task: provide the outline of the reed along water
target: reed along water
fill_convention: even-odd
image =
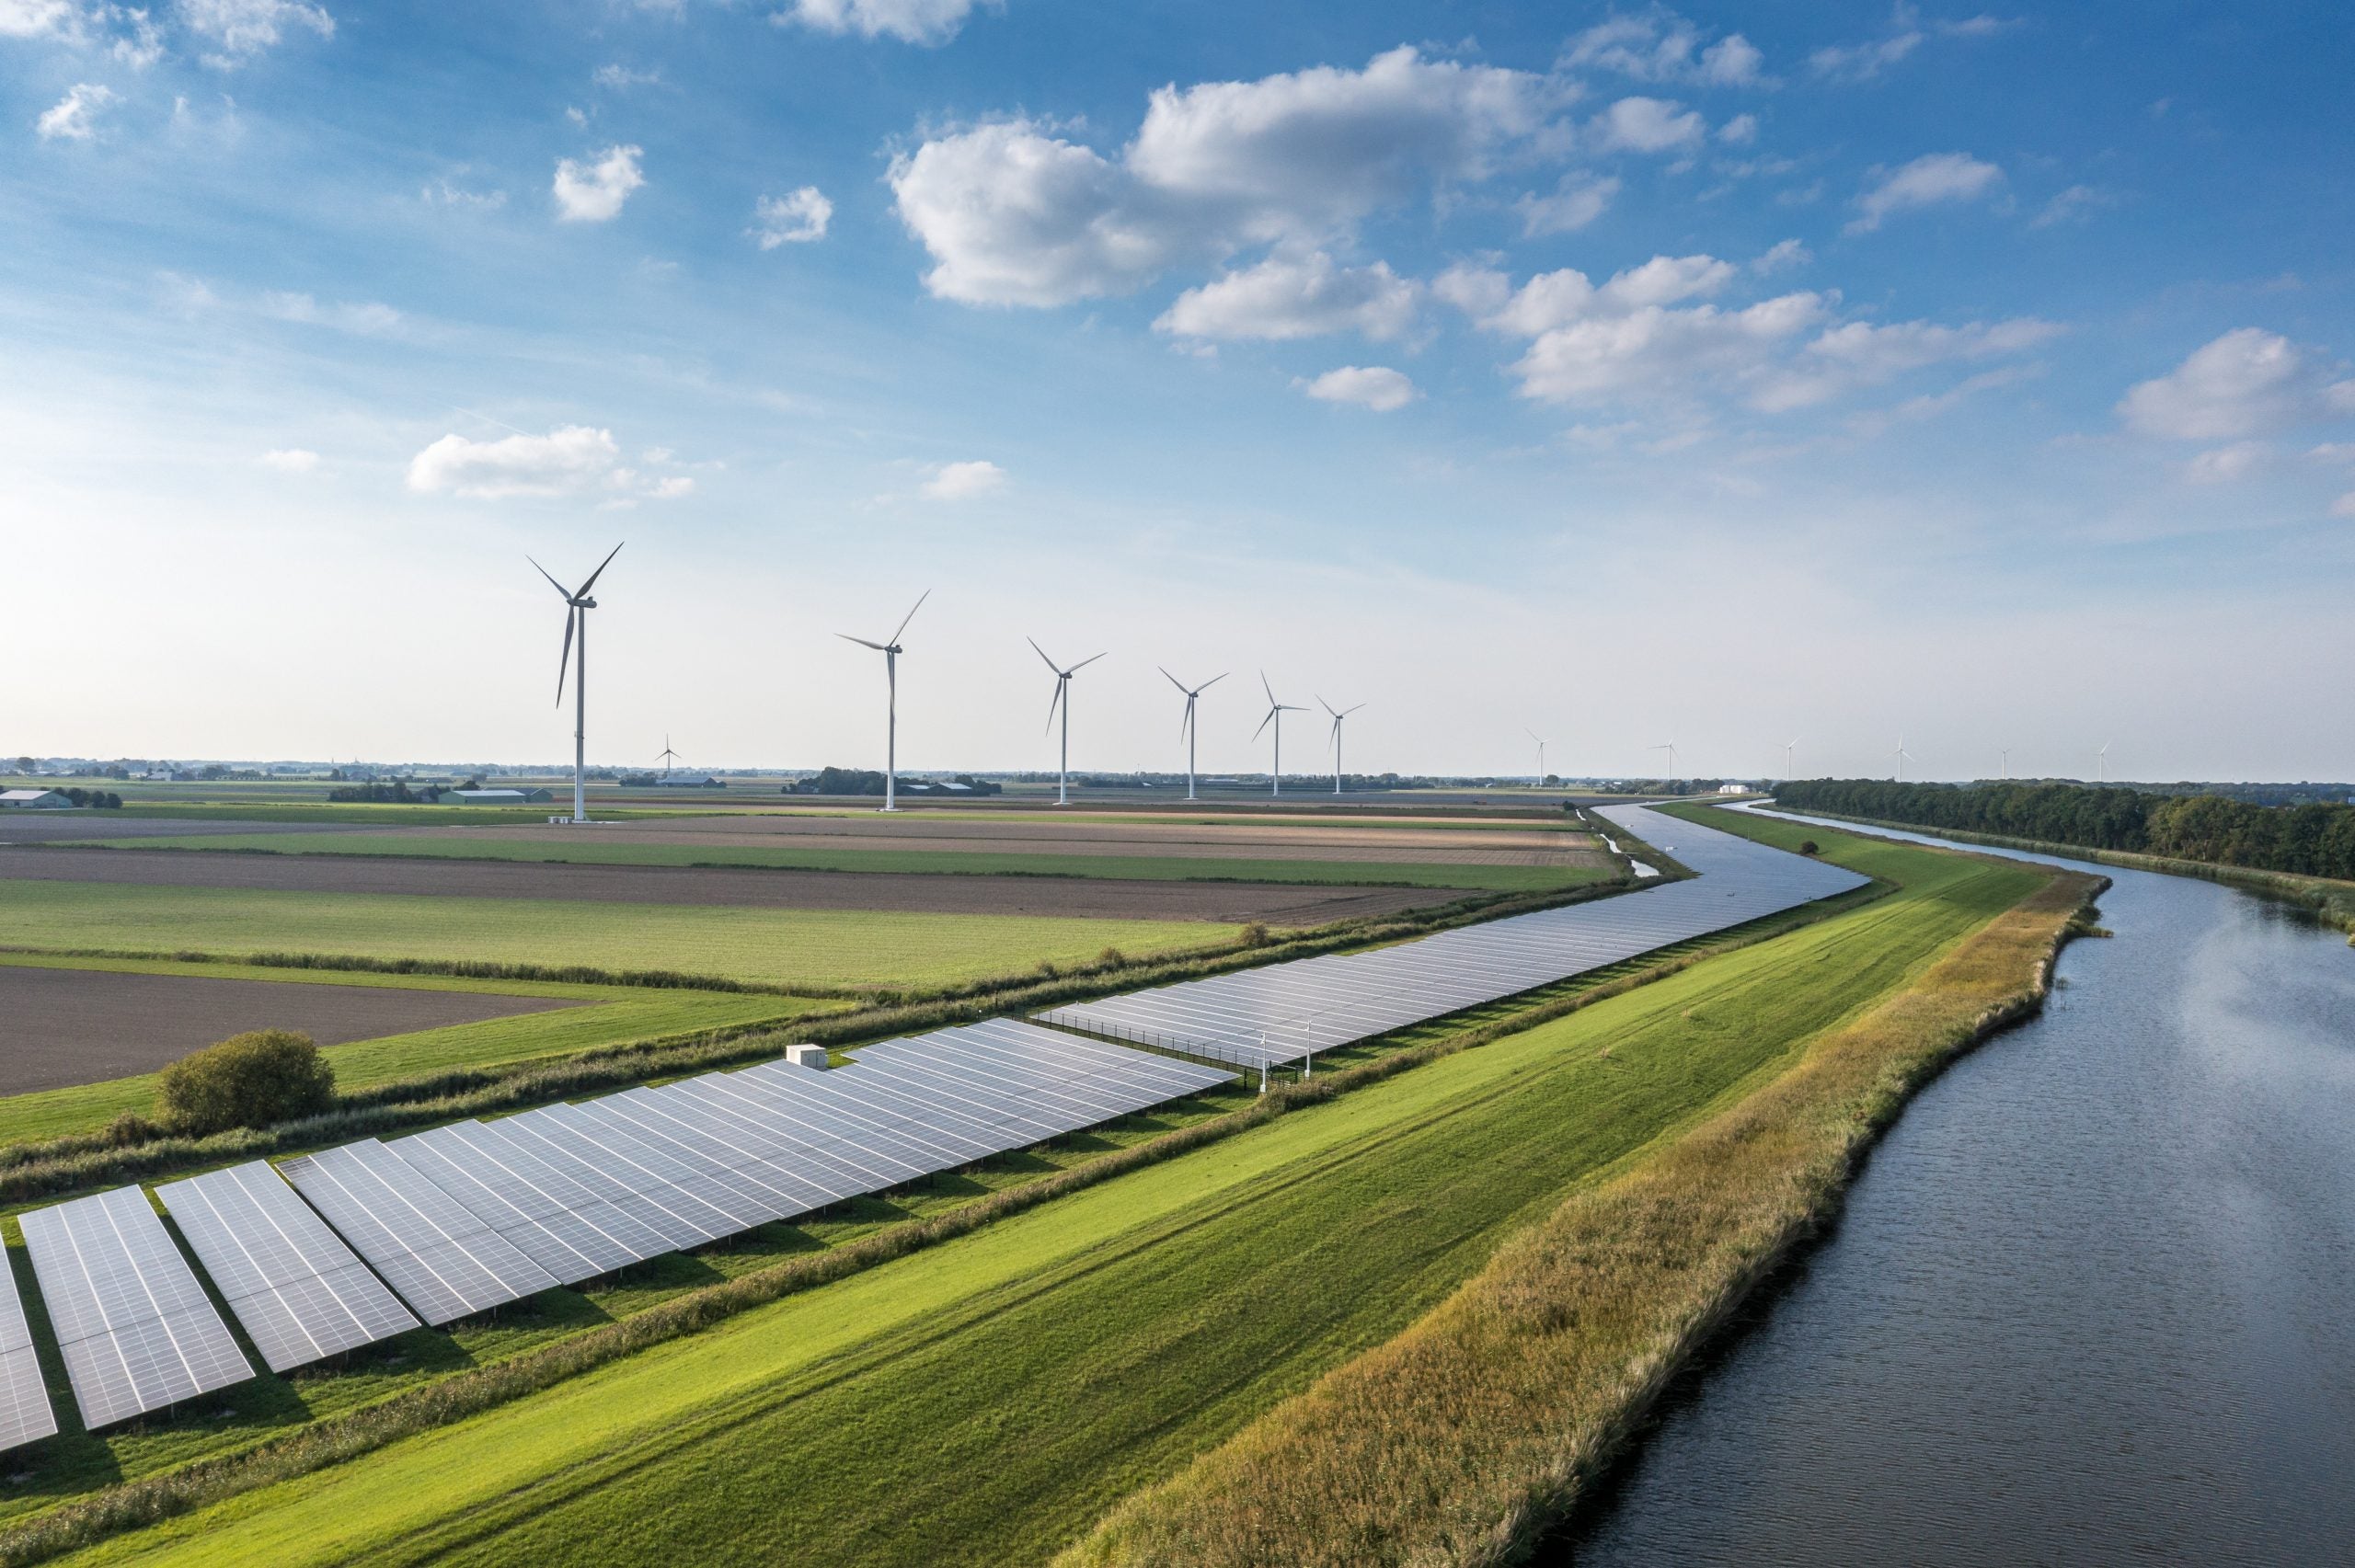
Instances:
[[[2101,917],[2115,937],[2072,944],[2046,1013],[1961,1059],[1920,1093],[1862,1169],[1834,1230],[1769,1289],[1666,1402],[1658,1422],[1538,1561],[1586,1564],[2355,1563],[2355,949],[2298,910],[2206,882],[2021,854],[2113,877]]]

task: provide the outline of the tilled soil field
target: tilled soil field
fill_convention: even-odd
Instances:
[[[152,1071],[192,1050],[238,1033],[259,1028],[288,1028],[311,1035],[322,1047],[575,1005],[574,1001],[467,992],[33,967],[0,965],[0,1093],[15,1093],[94,1082]]]
[[[312,892],[562,899],[734,907],[1198,921],[1304,926],[1390,913],[1464,897],[1462,889],[1417,887],[1321,887],[1311,885],[912,874],[882,876],[786,870],[649,866],[99,849],[43,848],[13,853],[0,848],[0,878]]]

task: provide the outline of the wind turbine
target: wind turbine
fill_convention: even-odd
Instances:
[[[1538,764],[1538,773],[1534,787],[1540,790],[1545,789],[1545,780],[1547,775],[1545,761],[1545,750],[1548,743],[1545,738],[1536,735],[1534,731],[1525,728],[1525,732],[1537,746]]]
[[[881,809],[888,812],[896,811],[896,658],[903,651],[898,639],[929,594],[926,589],[888,641],[879,643],[844,634],[835,634],[840,637],[883,653],[886,658],[887,677],[887,777],[886,804]]]
[[[2097,753],[2097,784],[2106,782],[2106,757],[2113,741],[2106,741]]]
[[[1316,700],[1333,718],[1328,744],[1333,754],[1335,784],[1335,795],[1342,794],[1341,775],[1340,738],[1342,722],[1346,717],[1366,705],[1362,703],[1345,709],[1337,711],[1319,695]]]
[[[2010,754],[2010,749],[2003,749],[2000,753],[2002,760],[2002,775],[2005,780],[2010,779],[2008,758]]]
[[[1196,706],[1199,696],[1211,686],[1226,677],[1224,671],[1199,687],[1189,689],[1165,668],[1160,670],[1185,696],[1186,700],[1181,725],[1181,738],[1188,745],[1188,801],[1197,799],[1195,785],[1195,742],[1197,735]]]
[[[664,762],[664,775],[668,776],[675,772],[675,760],[676,754],[670,745],[666,732],[666,745],[657,756]]]
[[[1254,734],[1254,740],[1273,723],[1275,727],[1274,742],[1274,762],[1271,772],[1271,795],[1281,795],[1281,714],[1286,711],[1308,711],[1296,705],[1282,704],[1275,697],[1262,670],[1263,689],[1267,693],[1270,706],[1261,724]]]
[[[526,556],[568,603],[568,615],[556,700],[560,707],[567,668],[570,666],[575,679],[576,715],[576,759],[574,773],[574,823],[585,823],[585,685],[587,612],[597,607],[590,590],[622,546],[619,543],[577,590],[568,590],[534,559]],[[571,658],[576,632],[580,641],[580,658],[576,665]]]
[[[1067,669],[1061,668],[1031,639],[1026,638],[1056,676],[1056,684],[1048,719],[1050,728],[1053,727],[1059,707],[1063,719],[1058,805],[1068,805],[1068,724],[1070,706],[1067,692],[1069,681],[1077,670],[1105,656],[1102,652]]]
[[[1904,747],[1901,734],[1893,754],[1895,764],[1895,782],[1902,782],[1902,763],[1908,760],[1914,760]]]
[[[1786,761],[1785,777],[1786,781],[1795,776],[1795,750],[1797,743],[1797,737],[1786,743]]]
[[[1672,778],[1677,774],[1679,764],[1678,752],[1675,743],[1671,741],[1652,746],[1647,749],[1657,750],[1666,750],[1669,754],[1670,772]]]

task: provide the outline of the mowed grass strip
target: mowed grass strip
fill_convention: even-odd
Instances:
[[[641,1562],[691,1541],[722,1541],[745,1560],[924,1564],[1043,1561],[1136,1486],[1166,1475],[1329,1369],[1393,1336],[1483,1266],[1501,1238],[1553,1210],[1565,1192],[1615,1172],[1658,1138],[1693,1125],[1781,1071],[1807,1044],[1903,987],[1959,941],[2041,883],[2039,875],[1905,847],[1856,845],[1852,864],[1905,887],[1845,916],[1715,959],[1539,1028],[1442,1059],[950,1242],[648,1351],[534,1396],[300,1479],[249,1493],[96,1550],[91,1561],[320,1562],[341,1560]]]
[[[1116,880],[1253,882],[1307,885],[1441,887],[1495,891],[1536,891],[1598,881],[1613,873],[1599,853],[1593,865],[1527,866],[1408,862],[1238,858],[1182,855],[1004,853],[939,850],[844,850],[819,843],[761,845],[566,841],[560,848],[522,841],[427,834],[291,833],[144,838],[135,841],[141,850],[409,857],[562,864],[787,869],[878,875],[908,874],[1068,877]]]
[[[1814,1043],[1795,1068],[1605,1185],[1583,1190],[1503,1248],[1481,1273],[1401,1336],[1329,1375],[1166,1482],[1127,1501],[1058,1562],[1061,1568],[1183,1562],[1212,1568],[1251,1565],[1482,1564],[1515,1560],[1547,1525],[1569,1512],[1670,1379],[1739,1300],[1832,1207],[1860,1153],[1918,1082],[1956,1050],[2037,1003],[2051,956],[2097,884],[2094,878],[2051,874],[2044,885],[1983,927],[1899,994]]]
[[[1205,922],[1124,921],[1022,916],[932,914],[326,893],[0,880],[0,945],[34,949],[158,951],[194,949],[223,955],[287,952],[374,957],[588,966],[615,971],[668,969],[785,986],[918,987],[951,984],[1094,957],[1109,945],[1135,955],[1181,951],[1234,940],[1240,927]]]

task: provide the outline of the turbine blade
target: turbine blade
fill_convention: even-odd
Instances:
[[[1361,703],[1342,711],[1340,716],[1345,718],[1349,715],[1361,710],[1368,704]]]
[[[920,596],[890,640],[891,645],[897,645],[905,628],[928,597],[930,589],[926,589]]]
[[[1271,686],[1262,670],[1260,672],[1263,687],[1272,707],[1276,702]]]
[[[556,697],[556,705],[560,707],[564,692],[564,684],[569,667],[569,651],[572,645],[576,621],[580,612],[577,608],[569,606]]]
[[[1328,703],[1318,694],[1313,693],[1317,704],[1324,708],[1329,714],[1337,713]]]
[[[1055,672],[1059,678],[1063,672],[1033,639],[1026,636],[1026,641],[1031,646],[1050,670]]]
[[[1190,693],[1181,717],[1179,738],[1181,742],[1185,739],[1195,717],[1195,706]]]
[[[1155,667],[1182,693],[1190,698],[1193,694],[1175,676],[1170,674],[1165,667]]]
[[[1195,690],[1197,695],[1220,681],[1225,679],[1228,672],[1223,672],[1219,675],[1214,677],[1211,681],[1204,682],[1203,686]]]
[[[1083,660],[1072,667],[1070,671],[1065,672],[1066,674],[1074,673],[1079,670],[1085,668],[1088,665],[1106,656],[1109,650],[1107,650],[1086,659]]]
[[[602,573],[624,545],[618,543],[613,551],[608,555],[573,597],[586,597]]]
[[[886,651],[885,645],[846,634],[834,634],[839,637],[878,651]]]
[[[1051,733],[1058,707],[1063,696],[1064,681],[1059,671],[1047,718],[1045,733]]]
[[[1269,722],[1275,719],[1280,710],[1271,706],[1268,714],[1263,718],[1261,725],[1254,731],[1253,739],[1257,739],[1260,734],[1264,733]]]
[[[534,558],[527,555],[527,559],[556,589],[569,601],[573,596]]]

